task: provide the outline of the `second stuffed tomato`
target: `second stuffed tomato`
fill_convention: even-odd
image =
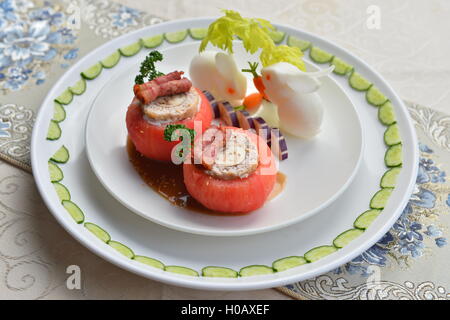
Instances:
[[[191,161],[184,163],[183,168],[184,182],[189,193],[198,201],[206,207],[215,211],[230,213],[247,213],[258,209],[265,203],[275,184],[277,171],[274,157],[270,149],[262,138],[248,130],[232,127],[212,127],[204,132],[203,136],[196,138]]]

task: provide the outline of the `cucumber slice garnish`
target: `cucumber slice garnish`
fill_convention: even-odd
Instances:
[[[369,89],[372,85],[371,83],[360,74],[354,71],[353,71],[350,76],[349,79],[349,83],[352,88],[358,91],[365,91]]]
[[[156,259],[150,258],[151,257],[142,256],[136,255],[138,256],[134,256],[133,260],[137,261],[144,264],[148,265],[152,267],[164,270],[165,266],[162,262]]]
[[[63,206],[66,210],[69,213],[76,223],[80,224],[84,222],[85,216],[84,218],[84,214],[80,208],[73,202],[69,200],[65,200],[61,202]]]
[[[168,272],[170,272],[185,275],[189,276],[193,276],[197,277],[199,276],[198,272],[192,269],[186,267],[178,266],[166,266],[164,270]]]
[[[73,99],[73,95],[69,88],[68,88],[55,99],[56,102],[62,104],[62,105],[66,105],[70,104]]]
[[[244,267],[239,271],[239,275],[242,277],[254,276],[261,275],[271,274],[275,272],[274,269],[268,266],[262,265],[252,265]]]
[[[50,120],[50,122],[48,130],[46,139],[49,140],[55,140],[59,139],[62,133],[60,126],[59,126],[58,122],[54,121],[55,120]]]
[[[392,104],[388,99],[378,110],[378,117],[381,123],[385,125],[390,125],[396,122],[396,119],[394,109]]]
[[[314,62],[319,63],[325,63],[330,62],[333,58],[334,56],[331,54],[323,50],[318,47],[315,47],[313,46],[310,51],[310,57]]]
[[[64,177],[64,175],[62,171],[59,167],[59,166],[54,163],[50,161],[48,161],[48,168],[51,182],[57,182],[61,181]]]
[[[374,106],[380,106],[387,102],[387,97],[376,87],[375,86],[371,86],[366,93],[366,100],[371,104]]]
[[[99,226],[93,223],[87,222],[84,225],[84,227],[90,231],[90,232],[102,241],[106,243],[108,243],[111,239],[109,233]]]
[[[311,47],[311,42],[309,41],[303,40],[298,38],[294,36],[288,36],[287,42],[288,46],[297,47],[303,52],[307,50]]]
[[[283,42],[284,39],[286,35],[286,33],[282,31],[276,30],[269,30],[268,34],[269,34],[270,38],[271,37],[275,44],[279,44],[279,43]]]
[[[400,144],[399,144],[389,147],[385,154],[385,162],[386,166],[391,167],[396,167],[401,165],[402,163],[402,145]]]
[[[120,61],[121,55],[119,51],[117,50],[104,59],[100,61],[101,65],[105,68],[111,68],[115,66]]]
[[[69,190],[62,184],[58,182],[53,182],[53,185],[58,196],[61,201],[66,201],[71,199],[71,196]]]
[[[306,254],[305,252],[304,258],[309,262],[314,262],[324,257],[337,251],[337,248],[333,246],[320,246],[309,250]]]
[[[134,257],[134,253],[130,248],[123,244],[117,241],[111,240],[108,243],[108,245],[115,249],[117,251],[121,254],[128,258],[132,259]]]
[[[67,148],[64,145],[60,147],[50,159],[51,160],[58,163],[66,163],[69,159],[69,152]]]
[[[342,248],[349,244],[352,241],[364,233],[364,231],[360,229],[352,229],[345,231],[336,237],[333,241],[333,245],[338,248]]]
[[[141,41],[144,47],[150,49],[155,48],[161,45],[164,39],[164,35],[162,34],[154,36],[145,38],[141,38]]]
[[[170,43],[178,43],[182,41],[187,37],[188,31],[186,30],[180,30],[182,31],[169,32],[164,34],[165,39]]]
[[[51,119],[55,122],[60,122],[64,121],[66,117],[66,113],[64,107],[59,103],[55,101],[54,102],[54,108],[53,119]]]
[[[393,189],[394,188],[384,188],[375,193],[370,202],[370,207],[373,209],[383,209],[387,203],[388,200],[392,193]]]
[[[400,172],[401,172],[401,168],[400,167],[396,167],[391,169],[390,169],[384,173],[384,174],[381,179],[380,183],[380,187],[383,188],[394,188],[396,184],[397,178]]]
[[[364,212],[359,216],[357,218],[354,223],[354,227],[360,229],[364,230],[368,228],[372,222],[376,219],[381,212],[383,210],[375,209],[371,209]]]
[[[213,277],[230,278],[234,278],[238,277],[238,272],[234,270],[229,268],[212,266],[209,266],[202,269],[202,276],[207,277]]]
[[[86,70],[82,72],[81,71],[81,76],[86,79],[88,80],[92,80],[96,78],[101,73],[102,69],[103,68],[101,63],[99,62],[98,62]]]
[[[279,259],[273,262],[272,267],[276,272],[280,272],[289,269],[308,263],[304,257],[298,256],[289,256],[291,257],[287,257]]]
[[[353,68],[352,66],[343,60],[339,58],[335,57],[333,57],[333,59],[330,64],[335,66],[333,72],[339,75],[345,75],[350,72]]]
[[[386,145],[390,146],[395,145],[400,143],[401,141],[398,125],[396,124],[391,124],[385,131],[384,136],[384,140],[386,144]]]
[[[208,30],[208,28],[190,28],[189,31],[190,36],[194,39],[196,40],[200,40],[204,39],[207,34]]]
[[[136,54],[142,49],[142,45],[140,41],[140,40],[136,42],[124,47],[120,48],[119,50],[121,54],[122,55],[126,57],[130,57],[135,55]]]
[[[84,93],[86,89],[86,80],[83,78],[82,78],[76,82],[73,86],[69,87],[69,89],[72,93],[76,95],[80,95]]]

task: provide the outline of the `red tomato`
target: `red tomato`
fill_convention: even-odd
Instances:
[[[275,163],[275,159],[270,149],[262,138],[249,131],[245,131],[250,137],[253,142],[257,144],[259,156],[259,164],[257,169],[246,178],[240,179],[225,180],[219,179],[207,174],[200,165],[185,163],[183,165],[184,182],[189,193],[199,202],[209,209],[221,212],[234,213],[245,213],[253,211],[261,207],[265,203],[275,184],[277,171]],[[227,127],[236,130],[243,130],[239,128]]]
[[[143,117],[143,113],[140,106],[131,104],[129,107],[126,116],[126,123],[129,136],[138,151],[143,155],[152,159],[164,161],[171,161],[171,152],[173,147],[177,145],[180,141],[169,142],[164,139],[164,132],[166,125],[159,126],[148,123]],[[212,108],[208,100],[200,90],[196,89],[200,95],[201,101],[200,109],[194,118],[187,119],[180,121],[174,122],[174,124],[184,124],[187,128],[194,129],[194,121],[201,121],[202,127],[202,132],[206,130],[209,126],[213,117]]]

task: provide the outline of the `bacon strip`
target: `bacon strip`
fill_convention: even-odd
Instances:
[[[147,90],[150,87],[156,85],[160,85],[167,82],[174,80],[180,80],[182,75],[185,73],[182,71],[174,71],[172,72],[167,74],[156,78],[152,80],[142,84],[135,84],[133,88],[134,94],[136,95],[139,91],[143,90]]]
[[[136,93],[136,97],[144,104],[147,104],[153,101],[159,97],[167,96],[182,93],[187,92],[191,89],[192,85],[191,81],[186,78],[177,80],[173,80],[159,84],[161,85],[155,84],[148,86],[146,90],[140,90]]]

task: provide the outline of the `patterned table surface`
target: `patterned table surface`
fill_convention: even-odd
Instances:
[[[450,43],[443,40],[450,25],[450,4],[445,1],[371,1],[351,0],[295,1],[291,0],[269,1],[168,0],[147,2],[134,0],[119,0],[123,4],[141,10],[137,10],[106,0],[66,0],[56,1],[0,0],[0,137],[0,154],[9,160],[26,166],[29,161],[29,138],[35,114],[45,94],[60,75],[82,56],[100,44],[116,36],[161,20],[218,14],[218,8],[235,8],[245,15],[260,16],[322,35],[357,54],[380,71],[403,97],[431,107],[435,110],[408,104],[420,138],[421,158],[416,190],[402,217],[385,237],[367,252],[346,265],[320,277],[289,286],[283,290],[297,298],[322,299],[389,298],[449,298],[450,278],[444,264],[450,259],[447,241],[450,224],[450,186],[445,172],[450,170],[450,117],[433,110],[450,111]],[[48,211],[37,192],[31,175],[0,160],[0,299],[23,298],[58,299],[133,298],[178,299],[190,298],[209,299],[291,299],[285,295],[272,289],[246,292],[209,292],[173,287],[142,278],[120,269],[90,253],[63,230]],[[66,286],[66,267],[75,264],[82,269],[82,290],[68,290]],[[381,29],[367,29],[367,8],[374,5],[380,9]],[[67,22],[74,18],[77,28],[67,28]],[[20,46],[26,37],[28,47]]]

